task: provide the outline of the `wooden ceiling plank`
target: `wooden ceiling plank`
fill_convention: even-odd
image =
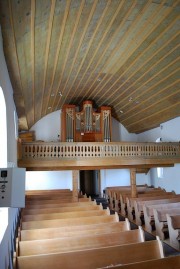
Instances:
[[[171,84],[167,83],[169,84],[165,87],[162,87],[162,89],[157,91],[156,89],[156,85],[155,84],[154,91],[152,91],[153,89],[153,87],[151,88],[151,93],[149,90],[149,94],[148,98],[144,98],[144,96],[143,95],[144,100],[142,101],[134,107],[128,109],[128,113],[126,113],[125,117],[120,117],[121,124],[122,123],[123,123],[131,117],[136,115],[137,112],[137,114],[141,113],[142,114],[144,110],[142,112],[141,108],[143,105],[145,110],[146,109],[148,108],[146,102],[151,100],[153,98],[157,98],[157,100],[158,100],[157,96],[162,94],[164,92],[169,88],[176,85],[176,84],[178,85],[179,80],[175,80],[177,81],[173,81]],[[153,105],[157,104],[155,103],[157,102],[152,102]]]
[[[11,82],[12,82],[14,100],[17,105],[16,108],[18,116],[18,124],[19,129],[22,129],[27,130],[28,128],[26,119],[24,115],[25,115],[25,108],[24,99],[22,94],[22,90],[20,82],[18,63],[17,54],[15,46],[14,39],[12,24],[10,16],[10,12],[9,3],[8,1],[0,1],[0,8],[3,12],[0,17],[0,21],[3,39],[3,44],[4,44],[3,48],[7,66]],[[11,53],[11,57],[9,57],[10,52]],[[17,70],[14,73],[13,70]]]
[[[96,70],[98,66],[101,62],[110,44],[110,41],[111,43],[119,30],[120,32],[120,30],[122,26],[126,21],[129,16],[134,8],[136,3],[136,1],[134,1],[131,7],[125,16],[122,21],[108,43],[105,50],[104,49],[104,53],[101,54],[98,61],[95,66]],[[93,85],[94,86],[97,81],[99,77],[99,73],[102,73],[102,69],[94,79],[94,82],[92,83],[90,88],[89,88],[86,92],[87,97],[88,95],[91,91],[93,95],[96,89],[96,91],[98,90],[96,86],[92,92]],[[83,88],[82,91],[86,88],[87,88],[87,84],[90,80],[91,76],[89,76],[89,78],[86,82],[86,83]],[[104,78],[105,80],[108,75],[107,73]],[[99,82],[98,87],[101,83],[101,80],[100,83]],[[83,99],[81,99],[80,101],[81,103]],[[148,2],[149,4],[148,5],[151,3],[149,2]],[[117,48],[113,49],[116,50],[116,49]]]
[[[78,85],[77,85],[73,96],[75,96],[78,89],[85,76],[87,71],[91,65],[93,61],[96,57],[98,57],[97,53],[105,38],[113,23],[116,18],[116,17],[121,9],[124,3],[122,0],[119,4],[118,8],[117,8],[115,13],[111,20],[102,37],[101,40],[96,48],[92,57],[83,73],[81,79],[78,83]],[[80,96],[84,89],[84,87],[83,86],[78,92],[78,93]],[[98,27],[99,27],[103,20],[104,16],[101,16],[101,19],[99,23],[98,22]],[[98,28],[96,28],[96,32],[93,34],[92,41],[95,36],[95,35],[98,30]],[[105,49],[103,53],[102,51],[101,59],[102,58],[106,51]],[[103,13],[105,14],[106,10],[107,12],[108,4],[107,6]],[[79,68],[78,73],[79,75],[80,70]],[[81,65],[81,69],[83,64],[83,62]],[[106,46],[107,49],[108,45],[108,43]],[[94,70],[95,72],[95,67]],[[76,103],[76,98],[75,101]],[[100,59],[99,60],[100,62]],[[77,76],[76,77],[77,79]]]
[[[35,105],[34,101],[35,95],[34,90],[35,92],[35,0],[31,0],[31,57],[32,73],[32,91],[33,107],[33,112],[32,110],[33,115],[34,123],[35,121]]]
[[[31,42],[30,29],[30,2],[27,3],[18,1],[9,1],[11,16],[11,21],[13,25],[13,29],[16,46],[16,51],[18,59],[18,66],[20,74],[21,84],[22,88],[25,107],[25,115],[27,123],[27,129],[29,129],[33,121],[32,104],[32,95],[29,96],[29,92],[32,90],[30,77],[27,75],[32,72],[31,71],[30,65],[31,59],[30,46]],[[16,72],[16,70],[13,71]]]
[[[49,20],[48,31],[46,44],[45,57],[45,64],[43,80],[42,93],[41,106],[40,110],[41,112],[41,116],[42,118],[43,103],[45,102],[44,97],[45,87],[46,81],[47,69],[49,54],[50,46],[52,31],[52,27],[54,18],[54,14],[55,10],[56,0],[52,0],[51,3],[51,7]]]
[[[129,126],[129,124],[136,122],[142,119],[142,114],[143,112],[143,117],[145,117],[147,113],[152,114],[157,110],[161,110],[162,103],[164,107],[165,106],[169,103],[171,98],[173,97],[173,100],[180,100],[180,93],[178,90],[178,86],[176,87],[177,89],[173,91],[173,84],[178,84],[178,82],[174,83],[172,83],[172,85],[164,90],[165,94],[164,98],[162,94],[161,94],[157,94],[148,99],[145,103],[143,107],[143,110],[138,110],[138,112],[132,114],[131,119],[129,117],[123,121],[121,123],[126,126]],[[159,95],[161,96],[159,97],[158,95]],[[173,103],[176,104],[176,102]],[[167,91],[168,88],[168,93]],[[180,116],[180,111],[179,114]],[[170,95],[169,93],[170,91]],[[174,97],[175,95],[175,99]],[[161,103],[161,107],[160,105]]]
[[[127,68],[123,71],[118,79],[112,85],[109,90],[110,92],[110,89],[112,93],[109,96],[108,94],[108,98],[111,98],[112,95],[116,93],[118,93],[118,99],[123,100],[121,97],[120,93],[118,92],[127,82],[127,80],[126,80],[120,84],[120,86],[116,88],[117,89],[112,91],[113,86],[117,84],[121,80],[123,76],[125,76],[128,71],[139,59],[139,57],[141,57],[146,54],[149,49],[149,46],[147,46],[145,50],[142,51],[142,54],[135,58]],[[128,80],[130,80],[135,74],[139,72],[139,70],[145,66],[151,59],[161,51],[169,44],[170,44],[173,39],[179,35],[177,32],[176,35],[168,39],[167,43],[164,43],[159,49],[155,51],[155,54],[152,53],[148,59],[148,56],[142,65],[139,65],[139,68],[134,70],[134,72],[130,73],[132,74],[128,76]],[[161,33],[161,34],[156,37],[150,45],[151,46],[153,46],[157,41],[159,39],[167,32],[178,19],[176,16],[175,21],[173,20]],[[140,76],[139,79],[138,79],[131,83],[129,87],[126,87],[126,90],[122,93],[128,92],[130,87],[132,87],[134,83],[135,83],[142,78]],[[153,66],[157,64],[157,62],[151,67],[152,69],[153,67]],[[163,59],[167,55],[163,55],[165,56],[161,58]],[[99,100],[100,102],[100,99],[104,96],[103,94]],[[114,102],[116,98],[110,102]],[[145,75],[148,71],[145,71],[147,72],[143,74]],[[119,106],[120,104],[121,103],[116,104]],[[102,105],[101,101],[100,104],[101,105]],[[170,53],[169,50],[168,53]],[[159,58],[159,60],[158,63],[160,60]],[[129,97],[130,99],[130,96]]]
[[[25,112],[25,116],[26,114],[26,105],[24,97],[24,92],[22,82],[22,77],[21,77],[19,61],[17,50],[16,39],[14,26],[13,17],[13,13],[12,9],[11,0],[8,0],[9,8],[10,18],[10,22],[12,30],[13,38],[12,40],[15,52],[17,64],[18,69],[15,71],[18,73],[20,84],[19,82],[21,94],[23,98],[22,99],[23,104],[22,102],[22,104],[24,108]],[[26,130],[28,129],[28,123],[27,118],[24,118],[23,121],[23,125],[24,126],[20,127]]]
[[[163,73],[165,70],[170,68],[175,63],[179,60],[177,58],[171,62],[163,68],[158,71],[160,72],[155,73],[148,78],[150,79],[146,79],[143,84],[142,82],[139,87],[135,87],[134,93],[139,93],[136,96],[136,100],[140,100],[138,99],[144,94],[143,91],[143,87],[151,81],[160,74],[164,74]],[[128,104],[128,99],[132,98],[133,93],[131,90],[131,93],[126,97],[122,99],[114,106],[115,109],[119,107],[124,111],[124,110]],[[131,87],[128,87],[128,89],[129,89],[134,86],[135,82],[136,83],[152,70],[160,61],[160,60],[158,61],[157,61],[155,65],[154,65],[148,70],[138,79],[133,83],[132,83]],[[172,50],[167,53],[170,54],[174,51],[180,46],[178,44],[175,48],[174,46]],[[163,55],[165,56],[161,59],[161,61],[168,56],[169,55]],[[150,92],[150,91],[152,88],[151,87],[146,90],[146,91]],[[139,90],[142,89],[142,91],[140,95]],[[126,100],[124,99],[127,99],[127,102],[122,102]],[[113,99],[112,102],[114,101]],[[165,77],[164,79],[166,79]]]
[[[158,25],[154,24],[150,31],[147,31],[146,27],[147,27],[149,23],[149,19],[151,21],[153,21],[156,16],[157,18],[157,14],[159,13],[163,3],[160,6],[154,10],[155,11],[147,21],[148,22],[144,23],[143,28],[138,30],[137,36],[144,32],[144,36],[143,37],[140,41],[140,42],[136,44],[136,46],[132,49],[130,49],[131,43],[130,41],[129,45],[126,48],[126,54],[125,52],[126,58],[126,59],[131,55],[134,53],[134,52],[142,43],[155,29],[157,26]],[[165,11],[159,19],[159,23],[161,23],[164,19],[164,17],[168,16],[172,9],[166,9]],[[101,88],[99,87],[98,89],[98,93],[100,93],[102,92],[106,84],[111,80],[112,76],[111,76]],[[137,21],[138,23],[141,17],[139,16]],[[95,89],[97,93],[97,89],[95,87]],[[97,94],[95,94],[94,97],[95,98]],[[97,101],[99,105],[99,100],[97,100]],[[102,98],[102,94],[101,93],[101,98]],[[113,65],[113,67],[111,69],[115,67]],[[132,29],[131,30],[132,32]],[[119,59],[118,60],[119,62]]]
[[[95,31],[94,31],[90,41],[86,50],[86,52],[81,63],[78,68],[76,75],[74,78],[70,88],[69,87],[69,92],[71,91],[74,84],[85,61],[86,57],[93,42],[96,35],[99,30],[99,28],[103,20],[105,15],[106,15],[106,11],[107,12],[111,2],[111,0],[108,0],[106,4],[106,5],[105,9],[104,9],[102,14],[100,20],[99,20],[97,25]],[[73,97],[76,93],[77,95],[77,92],[79,85],[81,82],[84,76],[83,75],[77,86],[73,91],[74,91],[74,94]],[[62,90],[63,93],[66,87],[71,74],[69,73],[68,77],[64,86]],[[87,67],[85,71],[84,69],[84,75],[86,71],[87,69]],[[59,104],[58,104],[56,108],[57,108]],[[94,56],[95,58],[95,53]],[[100,44],[99,45],[100,47]],[[92,62],[92,59],[91,60]]]
[[[54,83],[55,75],[57,67],[59,55],[62,42],[63,38],[63,36],[65,29],[66,23],[68,16],[70,8],[71,2],[71,0],[67,0],[63,20],[61,27],[61,31],[58,42],[58,46],[57,47],[55,59],[53,72],[52,74],[52,78],[51,82],[50,89],[48,97],[49,100],[52,89],[53,83]],[[47,111],[48,107],[48,101],[46,105],[45,111]]]
[[[139,128],[140,124],[142,125],[148,121],[151,127],[152,127],[153,124],[156,124],[156,127],[158,124],[157,119],[159,119],[159,125],[165,121],[163,120],[164,118],[166,122],[168,117],[169,120],[172,119],[172,114],[174,117],[175,113],[178,117],[179,115],[179,111],[180,101],[179,101],[176,103],[171,105],[171,108],[167,107],[167,106],[160,110],[159,110],[155,113],[147,116],[142,119],[128,125],[127,128],[129,130],[132,132],[132,129],[134,133],[137,133]],[[141,127],[142,127],[141,125],[140,129],[141,131]]]
[[[90,92],[92,93],[87,97],[90,98],[91,98],[92,95],[95,99],[98,93],[99,94],[101,95],[105,86],[106,85],[108,84],[114,75],[114,74],[111,73],[111,69],[112,71],[114,67],[113,65],[108,71],[104,77],[103,80],[101,80],[99,84],[92,89],[92,86],[89,91]],[[128,31],[126,31],[124,35],[121,39],[121,45],[124,41],[125,43],[126,38],[132,33],[137,24],[140,23],[141,19],[141,13],[139,13],[136,19],[133,23],[133,27],[130,27]],[[118,45],[112,52],[110,56],[105,64],[106,67],[110,61],[112,57],[116,54],[119,49]],[[148,11],[149,6],[151,5],[151,1],[148,1],[143,9],[142,14],[143,14]],[[142,28],[145,29],[145,25],[148,25],[147,21],[146,23],[142,25]],[[126,57],[131,53],[132,53],[132,50],[130,53],[130,49],[129,52],[127,49],[127,53]],[[101,71],[103,73],[105,68],[104,66]],[[139,33],[143,32],[141,28],[139,31]],[[128,50],[130,45],[130,43],[127,47]],[[119,58],[115,61],[118,62],[119,62]],[[157,10],[156,13],[157,15]],[[98,101],[97,102],[99,105]],[[147,31],[146,33],[148,33]]]
[[[84,37],[85,37],[86,33],[87,30],[91,20],[94,14],[96,7],[98,3],[98,1],[96,1],[98,0],[94,1],[93,5],[88,18],[86,22],[86,24],[83,30],[83,31],[78,47],[76,51],[76,53],[73,59],[73,60],[69,73],[67,80],[63,89],[63,93],[65,89],[68,81],[72,72],[72,70],[74,66],[76,60],[80,49],[82,45]],[[71,89],[72,85],[66,92],[65,96],[63,96],[63,100],[60,100],[60,102],[58,102],[58,104],[56,108],[57,110],[57,107],[62,106],[63,106],[64,102],[65,104],[66,98]],[[73,80],[72,86],[73,85],[74,82],[76,78],[76,76]],[[79,71],[79,68],[78,69]],[[61,102],[61,105],[60,104]]]
[[[133,92],[139,91],[138,90],[140,86],[142,88],[148,81],[146,80],[145,84],[141,84],[138,88],[134,86],[137,83],[146,75],[150,72],[150,70],[156,66],[161,61],[167,56],[171,53],[176,49],[177,49],[177,44],[173,49],[168,51],[166,55],[165,55],[158,61],[153,65],[152,65],[150,69],[144,72],[144,74],[132,82],[131,82],[130,86],[126,87],[126,89],[120,94],[119,92],[120,101],[114,106],[117,107],[121,106],[121,103],[125,103],[124,102],[126,98],[127,100],[132,97]],[[160,49],[156,54],[151,56],[150,61],[152,58],[157,56],[158,58],[158,53],[162,52],[161,51]],[[123,96],[126,92],[129,93],[124,99]],[[140,69],[143,68],[144,65],[142,65],[142,67],[138,69],[138,73]],[[134,89],[132,88],[136,89],[133,91],[129,89]],[[151,77],[148,79],[150,80],[153,78]],[[175,37],[176,38],[178,35],[175,36]],[[164,47],[163,45],[162,50]],[[119,90],[121,87],[120,85]],[[167,45],[166,43],[165,45]]]
[[[85,0],[82,0],[80,5],[79,9],[75,22],[74,28],[72,32],[70,40],[65,57],[62,68],[62,72],[61,72],[57,88],[59,92],[62,80],[67,62],[69,55],[73,42],[78,26],[81,15],[85,4]],[[64,100],[68,94],[68,91],[66,95],[65,96],[64,91],[65,87],[64,86],[61,90]],[[73,67],[72,63],[69,71],[68,78],[70,77],[72,68],[74,68]],[[58,92],[55,99],[54,97],[53,108],[55,105],[55,100],[57,100]],[[53,109],[56,110],[58,106],[58,105]],[[67,84],[67,79],[66,82]]]

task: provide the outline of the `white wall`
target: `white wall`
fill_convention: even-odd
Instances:
[[[33,171],[29,172],[26,172],[26,190],[30,190],[37,189],[37,190],[42,189],[71,189],[72,191],[72,171]]]
[[[14,117],[15,107],[13,99],[13,93],[11,84],[5,61],[3,50],[2,42],[1,29],[0,30],[0,85],[2,88],[5,98],[6,105],[7,121],[7,160],[11,167],[12,166],[16,166],[17,164],[17,145],[16,141],[15,132]],[[12,235],[14,231],[15,225],[17,218],[18,213],[18,209],[14,208],[9,208],[8,211],[8,225],[3,238],[0,244],[0,269],[3,269],[12,268],[11,260],[10,260],[12,248]]]
[[[157,128],[151,130],[138,135],[138,141],[142,141],[155,142],[158,137],[161,137],[163,142],[176,142],[180,141],[180,117],[178,117],[172,120],[161,124],[161,126]],[[177,164],[173,167],[171,167],[163,168],[163,178],[158,178],[157,173],[157,169],[155,168],[151,169],[150,173],[151,183],[153,185],[156,187],[160,186],[168,191],[172,191],[173,190],[178,194],[180,194],[180,164]]]
[[[112,118],[112,142],[125,141],[137,141],[138,136],[135,134],[129,133],[123,125],[119,123],[116,119]]]
[[[35,133],[36,140],[51,141],[59,141],[60,139],[61,138],[57,136],[60,135],[61,117],[61,111],[59,110],[57,111],[56,111],[47,115],[40,120],[34,125],[32,127],[30,130],[30,131],[34,131]]]

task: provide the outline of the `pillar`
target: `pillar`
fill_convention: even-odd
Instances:
[[[136,169],[132,168],[131,170],[130,168],[130,174],[131,188],[131,196],[132,198],[136,198],[138,196],[137,192],[136,183]]]
[[[73,191],[72,189],[73,195],[73,201],[76,201],[74,202],[78,201],[78,195],[79,189],[78,191],[79,179],[79,170],[73,170],[72,173],[72,179],[73,183],[72,181]]]

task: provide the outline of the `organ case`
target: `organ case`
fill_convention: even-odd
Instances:
[[[71,105],[65,104],[62,109],[61,120],[61,141],[64,142],[111,142],[111,107],[107,106],[101,106],[96,112],[94,108],[93,110],[93,105],[92,101],[83,101],[82,111],[77,111],[78,107]]]

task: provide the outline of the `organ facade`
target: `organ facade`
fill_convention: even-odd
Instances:
[[[107,106],[102,106],[96,110],[93,107],[93,102],[88,100],[83,102],[82,108],[79,112],[79,108],[74,105],[69,104],[65,104],[62,109],[61,130],[61,141],[64,142],[111,142],[111,107]]]

